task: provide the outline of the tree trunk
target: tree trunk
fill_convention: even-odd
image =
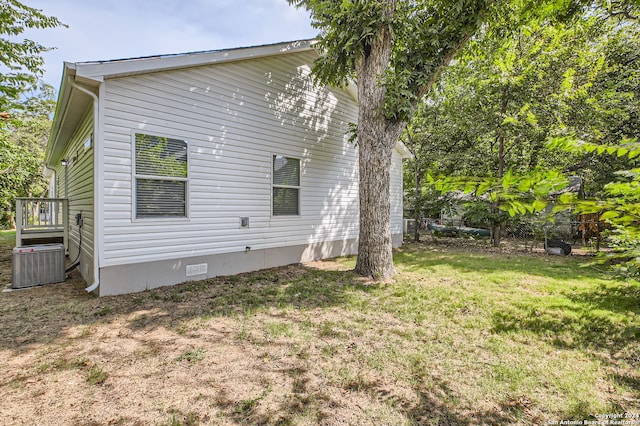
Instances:
[[[392,256],[392,241],[390,224],[391,220],[390,187],[390,170],[392,151],[371,141],[364,143],[359,138],[360,202],[360,225],[358,255],[356,269],[359,274],[377,279],[387,279],[395,274]]]
[[[500,213],[500,201],[495,201],[497,202],[491,204],[491,213],[493,217],[491,225],[491,238],[493,247],[499,247],[501,240],[501,229],[502,227],[500,221],[498,220],[498,216]],[[498,148],[499,152],[498,155],[499,159],[498,164],[498,177],[502,178],[504,175],[504,136],[502,132],[498,138],[499,147]]]
[[[420,242],[420,226],[421,208],[422,202],[421,179],[419,171],[418,160],[417,158],[414,158],[414,170],[415,192],[414,215],[415,224],[414,237],[415,242]]]
[[[387,120],[384,114],[384,106],[386,87],[380,83],[390,62],[391,42],[391,35],[388,28],[383,28],[371,44],[366,48],[357,61],[356,68],[359,102],[358,133],[359,159],[359,185],[360,219],[358,255],[356,269],[358,274],[376,279],[387,279],[395,274],[392,255],[390,185],[390,174],[392,153],[400,135],[406,126],[405,122]]]
[[[501,242],[502,224],[497,220],[493,220],[490,225],[490,237],[492,242],[492,246],[498,248]],[[499,203],[492,203],[491,208],[491,213],[494,215],[498,215],[500,211],[499,208]]]
[[[414,242],[420,242],[420,224],[422,200],[420,165],[419,164],[420,157],[417,153],[416,145],[410,131],[407,128],[407,137],[410,150],[414,157],[413,160],[414,182],[415,195],[413,209],[413,216],[415,221],[414,238]]]
[[[491,204],[491,212],[494,219],[492,220],[490,232],[491,232],[491,239],[494,247],[499,247],[501,240],[502,225],[498,219],[498,216],[500,212],[500,202],[498,201]],[[504,130],[500,124],[498,139],[498,166],[497,175],[500,179],[504,177],[505,161],[505,139]],[[502,121],[505,116],[508,104],[508,86],[503,89],[500,112],[500,117]]]

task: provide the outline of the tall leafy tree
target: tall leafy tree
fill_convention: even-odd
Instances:
[[[57,18],[48,16],[37,9],[28,6],[16,0],[0,0],[0,225],[10,226],[14,223],[12,215],[16,196],[40,196],[45,189],[42,173],[44,150],[50,126],[50,118],[55,104],[53,87],[39,85],[39,78],[42,74],[44,64],[42,55],[48,48],[32,40],[20,38],[26,29],[32,28],[40,29],[64,26]]]
[[[640,21],[635,20],[620,22],[617,15],[612,19],[602,15],[590,18],[596,28],[580,49],[576,49],[576,58],[563,75],[562,90],[551,97],[558,125],[554,136],[568,137],[594,144],[605,145],[618,145],[622,139],[640,136],[640,76],[637,65],[640,55]],[[603,156],[593,152],[580,152],[565,156],[568,160],[563,169],[568,173],[584,176],[587,190],[592,196],[598,194],[608,182],[615,180],[615,171],[631,167],[626,156]]]
[[[312,23],[319,30],[318,47],[324,52],[313,68],[316,77],[324,83],[343,85],[350,79],[355,79],[358,88],[359,110],[357,130],[360,176],[360,227],[358,255],[356,270],[361,275],[387,279],[396,272],[393,266],[390,221],[390,170],[393,149],[421,99],[437,81],[440,73],[448,64],[476,31],[491,4],[491,0],[289,0],[290,4],[305,8],[311,13]]]
[[[38,78],[41,76],[44,63],[42,54],[50,49],[33,40],[20,38],[26,29],[40,29],[64,26],[57,18],[45,15],[39,10],[28,6],[16,0],[0,0],[0,62],[2,66],[0,73],[0,112],[8,113],[12,109],[24,107],[20,99],[23,93],[36,87]]]
[[[449,99],[431,104],[439,108],[450,103],[457,104],[456,109],[449,108],[449,113],[463,110],[469,121],[463,122],[451,117],[456,124],[462,126],[467,141],[471,141],[459,157],[456,169],[452,171],[455,175],[494,178],[494,182],[509,185],[510,179],[507,174],[522,175],[540,167],[548,168],[559,167],[558,158],[548,155],[544,143],[555,127],[556,105],[550,101],[556,93],[561,92],[565,72],[576,59],[574,49],[582,47],[590,33],[574,21],[570,26],[559,23],[552,25],[545,21],[529,20],[527,25],[503,35],[488,31],[479,34],[460,57],[459,62],[448,70],[446,78],[442,81],[442,95]],[[502,210],[502,196],[493,195],[487,213],[494,247],[500,244],[501,228],[508,217]],[[496,193],[505,188],[490,186],[486,188]]]
[[[42,173],[44,160],[44,153],[51,124],[51,119],[55,106],[54,89],[50,86],[43,86],[36,96],[31,97],[27,102],[28,106],[25,111],[15,112],[11,118],[5,120],[0,127],[0,227],[13,227],[13,217],[16,197],[39,197],[46,192],[47,186]]]
[[[574,17],[571,25],[555,22],[529,20],[527,25],[505,34],[488,31],[479,33],[460,56],[458,61],[447,70],[437,88],[420,107],[413,123],[414,141],[430,154],[421,159],[423,168],[445,176],[486,178],[482,186],[473,187],[472,182],[482,182],[476,179],[451,179],[444,187],[507,193],[509,202],[514,194],[509,191],[515,175],[520,180],[534,168],[561,169],[566,173],[581,175],[595,192],[610,180],[622,159],[548,149],[544,141],[555,136],[577,135],[595,143],[614,143],[622,137],[637,134],[638,118],[638,88],[637,71],[631,66],[638,58],[638,33],[636,24],[614,22],[605,16],[607,12],[591,10],[583,15]],[[513,202],[501,206],[501,196],[496,196],[489,216],[495,235],[499,236],[500,224],[506,217],[500,208],[511,209]],[[530,176],[542,176],[536,172]]]

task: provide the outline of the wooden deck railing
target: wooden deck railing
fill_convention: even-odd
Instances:
[[[32,243],[51,242],[63,242],[66,250],[68,247],[68,203],[67,199],[59,198],[16,198],[16,246],[19,247]]]

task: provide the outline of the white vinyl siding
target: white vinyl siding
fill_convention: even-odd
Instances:
[[[351,96],[342,90],[315,87],[309,75],[312,62],[317,56],[313,51],[106,80],[104,91],[104,167],[102,184],[104,191],[104,266],[231,252],[243,252],[248,245],[254,250],[332,241],[352,240],[358,238],[358,180],[357,147],[348,141],[349,123],[357,122],[357,105]],[[131,131],[154,135],[166,135],[189,142],[188,190],[189,220],[169,224],[161,221],[133,220],[135,205],[135,176]],[[295,216],[272,216],[273,171],[272,166],[274,152],[300,160],[299,214]],[[240,217],[249,217],[250,227],[240,228]]]
[[[187,217],[188,171],[188,149],[186,141],[176,139],[139,133],[135,133],[134,139],[135,188],[136,198],[135,218],[180,217]]]
[[[79,246],[83,254],[79,258],[81,263],[79,270],[86,282],[91,283],[94,279],[94,185],[94,159],[93,146],[86,143],[89,139],[93,140],[93,111],[91,107],[78,126],[69,143],[62,157],[67,160],[67,166],[56,165],[56,197],[68,198],[69,248],[69,256],[70,260],[77,259]],[[83,219],[83,225],[80,231],[75,219],[77,214],[81,214]]]
[[[391,200],[391,231],[392,235],[402,234],[403,230],[403,179],[402,166],[403,168],[402,157],[395,149],[392,154],[390,192]]]

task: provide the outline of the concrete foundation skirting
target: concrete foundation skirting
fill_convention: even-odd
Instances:
[[[334,241],[322,243],[284,247],[243,252],[227,253],[204,256],[112,266],[100,268],[100,285],[98,292],[100,296],[115,295],[139,292],[163,286],[174,285],[182,282],[200,280],[217,276],[231,275],[279,266],[352,254],[357,253],[357,239],[342,241]],[[402,242],[402,235],[393,235],[393,243],[394,247],[400,246]],[[190,274],[186,275],[189,268]]]
[[[206,256],[198,256],[186,258],[111,266],[100,268],[100,286],[97,291],[100,296],[111,296],[121,294],[135,293],[160,287],[220,276],[231,275],[291,264],[354,254],[358,252],[358,239],[340,241],[332,241],[321,243],[242,252],[217,254]],[[393,235],[393,244],[396,248],[402,244],[402,235]]]
[[[99,296],[115,295],[139,292],[159,287],[220,276],[231,275],[285,265],[353,254],[357,252],[357,239],[341,241],[333,241],[322,243],[229,253],[218,254],[177,259],[112,266],[100,268],[100,286],[98,290]],[[402,244],[402,234],[393,235],[393,244],[395,248]]]
[[[400,234],[392,234],[392,244],[393,248],[396,248],[402,246],[403,240],[403,235],[402,233]]]

